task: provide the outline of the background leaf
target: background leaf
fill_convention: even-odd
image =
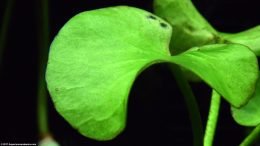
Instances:
[[[260,124],[260,89],[260,80],[258,80],[255,92],[253,96],[246,105],[240,108],[231,107],[232,113],[232,115],[236,122],[240,124],[240,125],[249,126],[256,126]]]
[[[172,33],[172,37],[170,45],[171,53],[173,54],[177,54],[189,49],[193,47],[200,46],[208,44],[218,43],[220,41],[217,33],[215,30],[207,21],[197,10],[194,6],[191,0],[155,0],[154,3],[154,8],[155,14],[166,20],[170,23],[174,31]]]
[[[257,27],[254,27],[242,32],[232,34],[230,33],[219,33],[222,35],[223,39],[227,40],[229,42],[242,44],[248,46],[258,57],[260,54],[260,26],[255,26]]]

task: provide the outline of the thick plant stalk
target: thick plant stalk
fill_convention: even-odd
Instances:
[[[0,67],[2,63],[3,54],[6,42],[7,34],[9,27],[12,11],[12,10],[14,6],[14,2],[16,1],[12,0],[7,0],[6,3],[7,3],[6,6],[4,13],[3,18],[1,25],[0,36]]]
[[[260,136],[260,123],[259,125],[255,127],[252,131],[244,140],[239,146],[250,146],[255,143]]]
[[[212,94],[210,106],[208,119],[205,133],[204,140],[204,146],[212,146],[213,144],[214,137],[215,133],[215,131],[217,124],[219,112],[221,100],[221,96],[214,90],[213,89]]]
[[[184,96],[185,102],[188,109],[189,115],[189,117],[191,121],[193,133],[193,145],[196,146],[200,146],[202,145],[203,135],[203,128],[200,114],[198,105],[196,99],[188,82],[184,76],[180,68],[176,65],[169,65],[169,67],[174,76],[181,91]]]
[[[37,93],[38,99],[38,104],[37,108],[38,112],[38,128],[40,136],[45,136],[49,134],[48,124],[48,120],[47,107],[48,107],[47,100],[47,93],[45,79],[45,75],[44,77],[46,66],[48,53],[49,43],[49,34],[50,36],[49,27],[49,23],[48,4],[48,0],[41,0],[39,4],[39,13],[41,20],[37,20],[39,21],[38,31],[39,29],[38,35],[39,33],[38,40],[39,38],[38,44],[39,42],[39,53],[38,57],[39,57],[38,82],[38,89]]]

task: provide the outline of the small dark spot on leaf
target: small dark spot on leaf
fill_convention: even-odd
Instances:
[[[59,88],[55,88],[55,91],[58,92],[59,92]]]
[[[191,32],[195,31],[195,28],[189,24],[187,24],[185,25],[187,29]]]
[[[224,45],[225,44],[229,44],[233,42],[229,42],[231,41],[225,39],[226,40],[223,40]]]
[[[157,19],[155,16],[149,15],[147,18],[155,20]]]
[[[213,33],[213,38],[209,38],[209,41],[212,41],[213,39],[214,43],[221,43],[225,40],[223,40],[218,36],[214,34]]]
[[[166,28],[167,26],[167,24],[161,22],[160,25],[162,28]]]

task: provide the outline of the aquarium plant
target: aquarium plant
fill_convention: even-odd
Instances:
[[[127,99],[133,83],[139,74],[152,65],[162,63],[167,64],[183,94],[187,105],[192,125],[194,138],[193,142],[194,146],[202,145],[207,146],[213,145],[214,136],[221,100],[223,99],[230,103],[232,115],[236,122],[243,126],[254,126],[254,130],[242,141],[241,146],[247,146],[253,144],[259,135],[260,129],[260,84],[257,80],[259,72],[257,58],[260,53],[260,28],[256,27],[244,32],[233,34],[219,32],[210,25],[207,21],[196,9],[190,0],[154,0],[154,13],[128,6],[117,6],[82,12],[70,19],[61,29],[51,44],[46,74],[47,85],[56,109],[72,127],[76,129],[84,136],[101,141],[113,139],[122,132],[126,125]],[[189,81],[206,82],[212,89],[211,101],[208,119],[205,131],[201,123],[200,115],[196,101],[189,85]]]

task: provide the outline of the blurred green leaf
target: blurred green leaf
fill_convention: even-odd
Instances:
[[[249,126],[256,126],[260,124],[260,80],[258,80],[255,92],[253,96],[246,105],[240,108],[231,107],[232,113],[232,115],[236,122],[240,124],[240,125]]]

